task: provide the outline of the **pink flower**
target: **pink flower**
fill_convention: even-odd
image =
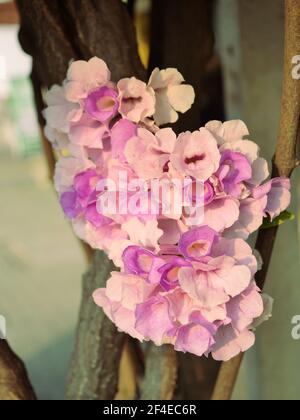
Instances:
[[[218,241],[219,237],[218,233],[213,230],[207,226],[203,226],[201,227],[192,229],[188,231],[182,235],[179,241],[178,247],[181,254],[189,260],[200,261],[205,257],[211,254],[211,250],[214,244]]]
[[[259,269],[258,264],[257,258],[254,254],[254,252],[248,243],[243,240],[239,238],[231,239],[223,237],[220,237],[218,242],[215,243],[211,253],[211,257],[217,257],[225,255],[229,256],[235,259],[237,264],[246,265],[250,270],[253,277]]]
[[[84,108],[87,113],[93,118],[103,123],[115,116],[117,113],[119,105],[117,99],[118,94],[116,90],[108,87],[107,86],[103,86],[94,91],[90,92],[86,99],[84,101]]]
[[[159,284],[161,276],[159,269],[165,264],[164,260],[158,257],[151,252],[138,246],[130,246],[125,249],[122,257],[124,262],[124,273],[134,274],[147,279],[151,284]]]
[[[220,121],[215,120],[207,123],[205,126],[216,138],[220,146],[225,143],[233,143],[241,140],[246,136],[250,134],[244,122],[240,120],[235,120],[227,121],[223,123]]]
[[[154,89],[155,93],[156,101],[154,118],[155,122],[158,126],[168,123],[172,123],[178,121],[178,112],[184,113],[189,110],[195,99],[195,95],[193,87],[189,85],[182,85],[184,79],[177,69],[171,68],[164,70],[160,70],[156,67],[152,73],[149,80],[149,86]]]
[[[221,157],[217,145],[216,141],[207,129],[202,128],[198,131],[192,132],[186,132],[179,135],[174,151],[171,156],[171,162],[175,169],[195,178],[199,180],[206,181],[218,169]]]
[[[80,60],[72,62],[68,70],[66,83],[65,85],[66,95],[66,99],[72,102],[79,102],[87,97],[90,92],[108,83],[110,78],[110,73],[105,62],[97,57],[94,57],[87,61]]]
[[[194,354],[201,357],[215,344],[214,336],[217,330],[217,326],[214,324],[209,322],[198,313],[194,313],[192,319],[193,322],[179,328],[177,337],[174,348],[178,351],[187,352]]]
[[[258,288],[253,281],[248,288],[239,295],[230,300],[226,305],[227,309],[227,315],[231,320],[231,324],[233,328],[237,331],[242,332],[253,323],[253,320],[259,318],[262,314],[264,310],[264,306],[262,297]]]
[[[68,190],[73,186],[73,182],[76,175],[77,174],[84,171],[88,169],[94,169],[95,167],[92,161],[85,158],[67,157],[63,157],[56,164],[54,180],[56,190],[60,193],[64,192]]]
[[[163,344],[169,341],[167,337],[172,335],[175,326],[172,321],[169,302],[164,296],[154,296],[142,304],[137,305],[136,312],[136,330],[143,335],[146,340],[152,340],[157,345]]]
[[[119,111],[123,117],[128,119],[136,123],[144,120],[144,119],[153,115],[155,110],[155,98],[153,89],[149,87],[143,82],[133,77],[130,78],[125,78],[120,80],[117,85],[119,93],[119,103],[120,101]]]
[[[162,129],[153,134],[149,131],[143,128],[139,128],[137,131],[137,136],[127,141],[124,154],[128,163],[132,167],[139,178],[147,180],[153,178],[158,178],[162,176],[166,165],[174,148],[176,140],[176,136],[172,129],[168,128]]]
[[[183,267],[179,273],[179,283],[182,289],[201,304],[204,308],[211,308],[226,303],[233,297],[237,296],[247,288],[251,280],[251,273],[248,267],[244,265],[237,264],[233,257],[221,256],[216,258],[208,259],[207,263],[194,262],[192,267]]]
[[[259,152],[259,148],[254,142],[243,139],[250,134],[244,122],[240,120],[233,120],[222,123],[219,121],[211,121],[204,126],[213,134],[217,141],[221,151],[225,151],[228,150],[242,154],[246,158],[247,158],[252,167],[252,177],[246,181],[252,185],[257,185],[264,181],[269,175],[268,165],[265,159],[258,156]]]
[[[204,207],[204,214],[203,223],[218,232],[222,232],[226,229],[230,228],[238,219],[240,215],[240,204],[238,200],[234,198],[226,196],[221,196],[216,198],[210,203]]]
[[[142,341],[150,340],[159,345],[170,343],[177,351],[188,352],[200,356],[211,354],[214,359],[226,361],[253,345],[255,338],[252,331],[271,314],[272,300],[262,295],[255,282],[255,275],[261,265],[251,247],[243,240],[260,228],[266,216],[273,220],[290,204],[290,181],[285,178],[275,178],[265,182],[269,175],[267,161],[259,156],[259,146],[246,138],[250,134],[245,124],[239,120],[223,122],[211,121],[197,131],[181,133],[177,138],[171,128],[160,129],[158,125],[176,121],[180,112],[187,112],[194,100],[194,91],[191,86],[183,84],[184,79],[177,69],[153,70],[148,85],[134,77],[122,79],[116,84],[110,81],[110,73],[104,61],[95,57],[88,61],[78,61],[71,63],[63,86],[54,86],[46,95],[47,107],[44,113],[47,123],[45,131],[58,153],[55,175],[55,184],[64,213],[70,220],[76,235],[95,249],[103,250],[120,270],[112,273],[105,287],[95,291],[93,297],[95,302],[119,329]]]
[[[145,222],[140,221],[138,218],[135,217],[126,222],[122,224],[122,230],[126,232],[128,235],[132,244],[141,246],[146,248],[152,251],[159,251],[159,246],[158,242],[160,237],[162,236],[163,232],[162,230],[158,228],[158,224],[157,220],[149,220]]]
[[[280,215],[282,211],[286,210],[290,203],[291,199],[291,195],[290,191],[291,185],[289,178],[277,177],[272,179],[264,185],[257,187],[252,190],[252,195],[254,198],[261,199],[267,196],[267,201],[266,206],[264,210],[270,216],[271,220]]]
[[[249,198],[245,199],[240,202],[240,209],[238,219],[233,225],[224,231],[225,236],[233,238],[236,237],[247,239],[251,233],[255,232],[262,225],[267,201],[267,197],[266,196],[257,199]]]
[[[106,296],[106,292],[105,288],[101,288],[96,290],[93,294],[93,298],[95,303],[102,308],[107,317],[117,326],[119,330],[124,332],[141,341],[143,341],[143,336],[135,330],[135,313],[131,310],[124,307],[118,302],[113,302]]]
[[[243,154],[236,152],[232,152],[229,150],[225,150],[221,156],[220,166],[216,174],[217,178],[218,177],[224,191],[233,197],[239,198],[242,192],[243,188],[243,182],[250,180],[252,176],[252,169],[250,164],[247,158]]]
[[[69,191],[63,193],[60,198],[60,203],[66,216],[71,219],[75,219],[80,215],[85,217],[88,222],[89,222],[97,228],[113,223],[112,219],[106,217],[97,211],[96,204],[97,197],[96,186],[100,178],[96,171],[93,168],[86,171],[76,175],[74,181],[74,187]]]
[[[124,150],[127,143],[130,138],[136,137],[137,133],[137,125],[130,121],[125,119],[121,119],[113,126],[110,133],[111,141],[112,154],[114,158],[120,159],[121,162],[124,162],[126,159],[124,154]]]
[[[220,361],[227,361],[238,355],[239,353],[244,352],[254,345],[255,339],[254,333],[247,329],[242,332],[237,332],[233,329],[231,325],[220,327],[215,336],[215,345],[211,349],[212,356],[215,360]]]
[[[47,122],[47,127],[58,130],[63,133],[69,133],[70,123],[78,121],[80,119],[82,112],[81,108],[76,104],[67,101],[65,97],[65,89],[57,85],[55,85],[47,92],[45,100],[48,107],[42,112]]]

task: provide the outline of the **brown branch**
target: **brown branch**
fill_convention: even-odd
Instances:
[[[93,261],[90,270],[83,276],[83,292],[78,324],[77,333],[76,345],[68,377],[66,398],[73,400],[86,400],[113,399],[117,391],[118,379],[118,368],[123,346],[124,335],[120,333],[116,333],[116,328],[100,309],[96,309],[92,298],[92,294],[94,290],[101,287],[105,287],[106,281],[114,267],[112,263],[103,252],[95,251]]]
[[[177,375],[177,354],[171,345],[165,345],[158,347],[153,344],[149,344],[146,360],[146,370],[144,379],[141,386],[141,400],[169,400],[173,398]]]
[[[33,57],[34,76],[41,87],[49,87],[56,83],[62,83],[71,59],[88,59],[95,55],[106,61],[112,72],[112,79],[117,80],[123,77],[134,75],[144,79],[145,73],[137,52],[134,28],[125,6],[120,0],[43,0],[16,0],[21,18],[20,41],[23,49]],[[70,369],[67,394],[68,398],[87,399],[112,398],[116,393],[119,371],[119,365],[122,348],[123,337],[92,301],[91,294],[94,289],[104,285],[113,267],[103,253],[96,253],[89,273],[84,277],[83,292],[76,346]],[[53,163],[50,156],[50,170],[52,170]],[[36,95],[39,101],[40,87]]]
[[[273,175],[290,176],[298,164],[297,151],[299,144],[300,98],[300,81],[292,79],[292,57],[299,53],[300,28],[300,5],[298,0],[285,0],[285,30],[284,53],[284,72],[281,107],[280,125],[275,155],[273,163]],[[229,400],[232,394],[243,356],[241,353],[240,355],[228,362],[222,364],[216,384],[212,400]],[[260,231],[257,239],[256,248],[261,254],[264,262],[263,268],[258,274],[256,278],[259,287],[263,288],[266,279],[278,228],[276,227]]]
[[[36,396],[30,383],[28,377],[25,367],[23,363],[10,348],[6,340],[0,340],[0,400],[36,400]]]

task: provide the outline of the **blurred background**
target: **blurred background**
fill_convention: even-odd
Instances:
[[[0,215],[0,314],[7,319],[7,336],[13,348],[26,363],[32,382],[40,399],[62,399],[64,395],[64,382],[73,342],[81,291],[81,275],[86,267],[86,258],[61,211],[50,179],[40,139],[29,76],[31,69],[31,59],[23,53],[18,43],[18,15],[12,2],[0,1],[0,184],[1,188]],[[214,3],[215,56],[210,64],[213,74],[219,71],[221,87],[217,105],[212,108],[206,107],[205,96],[199,98],[208,118],[243,119],[248,126],[252,137],[260,146],[263,154],[270,160],[274,151],[279,121],[283,55],[284,0],[219,0]],[[273,318],[258,330],[256,345],[245,357],[234,395],[234,399],[299,399],[300,393],[300,342],[291,339],[292,317],[300,314],[299,252],[300,188],[300,170],[293,175],[293,201],[291,210],[296,214],[296,220],[281,226],[265,290],[275,299]],[[148,63],[151,0],[137,0],[134,12],[140,51],[143,62]]]

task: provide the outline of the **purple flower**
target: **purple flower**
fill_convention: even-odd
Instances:
[[[119,104],[117,99],[118,95],[115,90],[106,86],[104,86],[90,93],[87,97],[84,102],[84,108],[87,113],[93,118],[103,123],[117,114]]]
[[[110,224],[114,221],[113,220],[99,213],[97,209],[96,203],[92,203],[86,208],[85,215],[86,220],[90,222],[91,224],[97,228],[99,228]]]
[[[77,199],[77,194],[73,189],[72,191],[68,191],[63,193],[60,198],[60,203],[63,210],[65,214],[69,219],[73,219],[75,218],[81,213],[82,209]]]
[[[88,169],[88,170],[80,173],[75,176],[74,181],[74,188],[77,194],[78,199],[83,206],[87,206],[90,203],[96,201],[96,186],[100,178],[96,171],[92,169]]]
[[[102,227],[112,223],[112,219],[105,216],[98,212],[97,207],[97,194],[96,187],[100,177],[94,169],[89,169],[76,175],[74,179],[74,187],[72,191],[69,191],[62,194],[60,200],[61,205],[66,215],[70,219],[74,219],[81,214],[84,215],[85,219],[89,222],[96,228]]]
[[[249,180],[252,178],[252,170],[251,165],[246,157],[242,154],[238,152],[233,152],[229,150],[225,150],[221,156],[220,167],[217,172],[216,176],[217,175],[226,193],[231,195],[236,198],[240,196],[241,190],[241,182]]]
[[[145,249],[138,246],[130,246],[125,249],[123,255],[124,269],[125,273],[130,274],[138,275],[144,278],[147,278],[149,283],[154,284],[159,283],[161,276],[159,269],[161,266],[165,264],[164,260],[156,256],[151,252]]]
[[[192,265],[191,264],[183,259],[178,257],[174,257],[171,261],[165,264],[161,267],[158,270],[161,275],[160,284],[162,288],[166,291],[168,291],[174,288],[179,285],[178,279],[178,275],[180,268],[185,267],[189,267]]]
[[[179,329],[175,346],[175,350],[179,351],[188,352],[192,353],[196,355],[201,356],[207,352],[208,352],[211,346],[215,344],[214,336],[218,329],[216,325],[207,321],[199,312],[196,312],[191,315],[190,323],[180,328]]]
[[[200,260],[210,254],[213,244],[217,242],[219,235],[217,232],[207,226],[203,226],[188,231],[181,236],[178,246],[181,253],[183,255],[190,260]]]
[[[112,153],[113,157],[118,158],[122,161],[126,161],[124,154],[124,150],[128,140],[136,136],[137,132],[137,125],[134,123],[126,119],[121,119],[111,128],[111,143]]]

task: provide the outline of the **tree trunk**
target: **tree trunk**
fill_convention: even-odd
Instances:
[[[88,59],[95,55],[106,61],[111,70],[113,81],[128,76],[145,77],[145,72],[138,55],[133,25],[125,6],[120,0],[35,0],[16,0],[21,18],[20,41],[23,49],[33,57],[33,73],[39,87],[49,87],[56,83],[61,84],[65,77],[70,60],[75,59]],[[93,258],[91,268],[83,280],[83,295],[78,326],[76,346],[69,375],[67,397],[74,399],[101,399],[113,398],[117,389],[119,370],[119,364],[122,348],[123,337],[92,301],[91,293],[94,289],[105,285],[106,281],[114,267],[103,253],[97,252]]]

